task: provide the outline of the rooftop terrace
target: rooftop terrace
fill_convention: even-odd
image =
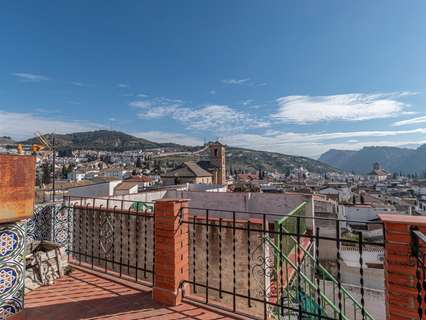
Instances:
[[[74,267],[74,271],[60,279],[54,285],[40,288],[26,295],[26,308],[23,319],[28,320],[46,320],[59,319],[64,320],[87,319],[95,320],[106,319],[110,320],[121,319],[129,320],[150,319],[179,319],[214,320],[237,319],[219,310],[213,311],[202,306],[185,302],[177,306],[167,306],[153,301],[150,288],[110,276],[82,268]]]

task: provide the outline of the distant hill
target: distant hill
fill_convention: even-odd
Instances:
[[[10,138],[12,137],[6,136],[0,136],[0,145],[4,145],[15,144],[15,141]]]
[[[228,166],[230,166],[234,169],[244,169],[251,172],[256,171],[260,168],[263,170],[272,171],[276,170],[281,173],[286,173],[290,170],[302,166],[312,172],[320,173],[329,172],[337,172],[336,168],[334,167],[313,159],[305,157],[288,155],[274,152],[259,151],[234,147],[227,147],[227,154]]]
[[[392,147],[365,147],[358,151],[338,150],[332,149],[323,154],[319,159],[320,161],[328,164],[345,171],[353,171],[359,174],[366,174],[372,171],[373,162],[379,162],[383,168],[391,172],[398,172],[413,174],[411,173],[423,174],[426,169],[426,144],[417,149],[413,149]]]
[[[118,131],[99,130],[97,131],[72,133],[70,134],[56,134],[55,139],[58,150],[73,149],[84,149],[114,151],[119,152],[129,150],[164,148],[172,149],[178,151],[191,151],[199,149],[201,147],[192,147],[171,143],[159,143],[140,138]],[[310,171],[315,172],[322,173],[326,171],[337,171],[334,167],[309,158],[304,157],[292,156],[278,153],[245,149],[227,146],[227,157],[228,165],[234,169],[242,169],[251,172],[256,172],[260,169],[270,171],[276,171],[281,173],[285,173],[294,168],[302,166]],[[193,156],[172,156],[163,158],[161,160],[184,161],[189,159]],[[30,144],[39,143],[38,138],[33,138],[20,142],[24,144]],[[46,135],[46,139],[52,140],[50,135]]]
[[[168,143],[163,144],[154,142],[141,138],[136,137],[119,131],[99,130],[97,131],[81,132],[66,134],[55,134],[55,143],[58,149],[90,149],[94,150],[117,151],[117,152],[129,150],[146,149],[164,147],[175,147],[179,145]],[[35,144],[40,143],[38,138],[32,138],[21,142],[24,144]],[[52,135],[46,135],[44,136],[48,141],[52,141]]]

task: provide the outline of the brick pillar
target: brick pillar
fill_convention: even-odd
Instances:
[[[179,287],[182,280],[189,280],[189,229],[187,223],[181,223],[182,221],[188,221],[189,213],[188,204],[188,200],[180,199],[156,200],[155,207],[155,263],[154,267],[155,273],[154,278],[153,299],[158,302],[174,306],[180,304],[182,297],[182,289]]]
[[[414,319],[418,319],[418,314],[416,266],[416,259],[412,256],[411,249],[411,229],[414,227],[426,234],[426,217],[384,214],[380,214],[379,216],[385,227],[385,261],[384,265],[385,281],[386,320]],[[423,301],[423,311],[426,305]]]

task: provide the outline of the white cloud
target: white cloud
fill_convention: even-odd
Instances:
[[[422,124],[426,123],[426,116],[420,116],[422,117],[418,117],[410,119],[400,121],[393,123],[393,126],[400,126],[411,125]]]
[[[144,100],[136,100],[138,101],[133,101],[129,103],[129,106],[139,108],[148,108],[152,106],[151,102]]]
[[[216,91],[215,90],[211,90],[208,92],[212,95],[215,95],[216,93]]]
[[[419,129],[391,131],[393,130],[377,131],[356,131],[342,132],[320,133],[281,133],[274,135],[286,141],[298,142],[302,143],[308,141],[320,141],[341,139],[371,137],[393,137],[403,135],[426,134],[426,128],[417,128]]]
[[[151,119],[167,117],[168,116],[173,117],[174,113],[181,107],[183,102],[177,99],[172,99],[162,97],[156,98],[148,100],[138,100],[130,102],[129,106],[144,110],[138,114],[139,118]]]
[[[158,118],[169,117],[174,117],[177,110],[179,110],[177,106],[171,105],[169,106],[160,106],[149,109],[142,113],[140,113],[137,115],[141,118],[153,119]]]
[[[146,139],[156,142],[165,143],[169,142],[186,145],[203,145],[203,141],[195,137],[180,133],[176,133],[156,131],[147,131],[145,132],[139,132],[134,134],[135,136]]]
[[[263,134],[258,134],[240,133],[224,137],[224,142],[228,144],[242,147],[268,151],[282,152],[288,154],[316,157],[328,150],[333,148],[338,149],[356,150],[366,146],[411,146],[415,147],[425,142],[424,139],[419,139],[419,135],[426,135],[426,128],[418,128],[420,129],[392,131],[365,131],[343,132],[319,133],[305,133],[283,132],[272,130],[268,130]],[[395,139],[396,136],[418,135],[415,139],[403,140]],[[375,136],[377,138],[393,138],[388,140],[374,140]]]
[[[269,126],[268,122],[258,119],[254,116],[243,112],[238,111],[226,105],[209,105],[197,108],[191,108],[184,105],[183,101],[174,99],[162,98],[155,98],[157,99],[133,101],[129,103],[130,106],[142,109],[142,112],[138,113],[138,117],[142,119],[150,119],[168,117],[183,123],[187,129],[208,130],[214,130],[219,132],[234,131],[241,131],[250,128],[265,128]]]
[[[225,79],[221,81],[225,84],[232,85],[241,85],[246,83],[250,81],[250,78],[246,78],[242,79]]]
[[[26,82],[38,82],[50,80],[49,78],[43,75],[40,75],[28,73],[14,73],[11,75],[13,75],[19,78],[23,81]]]
[[[208,105],[198,109],[192,109],[186,108],[178,110],[173,117],[187,124],[189,128],[194,129],[207,130],[205,129],[214,130],[219,132],[234,131],[239,131],[250,128],[265,128],[269,126],[267,122],[257,119],[253,116],[236,110],[226,105]]]
[[[136,96],[140,98],[146,98],[149,96],[146,94],[141,93],[136,95]]]
[[[121,88],[127,88],[130,86],[128,84],[120,83],[116,85],[118,86],[116,87]]]
[[[406,92],[396,93],[363,94],[359,93],[324,96],[288,96],[277,99],[279,111],[271,116],[280,121],[304,124],[325,121],[341,120],[348,121],[355,121],[393,117],[401,114],[407,106],[409,105],[397,99],[414,93]]]
[[[6,135],[11,136],[16,139],[22,139],[34,136],[34,132],[39,131],[46,133],[54,132],[59,133],[68,133],[82,131],[87,131],[102,128],[101,125],[84,121],[67,121],[44,117],[34,115],[30,113],[22,113],[0,111],[0,135]]]
[[[248,106],[248,105],[252,104],[253,100],[254,99],[248,99],[243,101],[242,102],[243,107],[244,106]]]

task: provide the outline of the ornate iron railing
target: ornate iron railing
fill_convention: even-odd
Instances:
[[[34,218],[28,221],[30,239],[37,240],[49,240],[63,245],[66,249],[70,262],[104,272],[127,278],[128,280],[141,281],[152,285],[154,269],[154,223],[153,204],[151,203],[103,198],[73,197],[64,197],[63,203],[59,205],[47,205],[37,210]]]
[[[319,228],[314,228],[316,218],[306,215],[304,203],[287,216],[271,214],[194,208],[189,208],[190,218],[180,222],[189,224],[190,248],[190,278],[182,282],[191,288],[190,293],[186,292],[186,297],[234,312],[265,319],[361,319],[374,320],[373,315],[369,313],[365,304],[364,273],[363,249],[367,246],[384,246],[383,242],[369,243],[358,233],[356,238],[342,237],[341,220],[318,218],[335,221],[336,236],[322,235]],[[359,297],[355,298],[345,286],[342,280],[341,262],[342,264],[341,249],[345,244],[357,249],[359,256]],[[333,244],[336,251],[335,268],[332,272],[319,262],[319,250],[321,241]]]

